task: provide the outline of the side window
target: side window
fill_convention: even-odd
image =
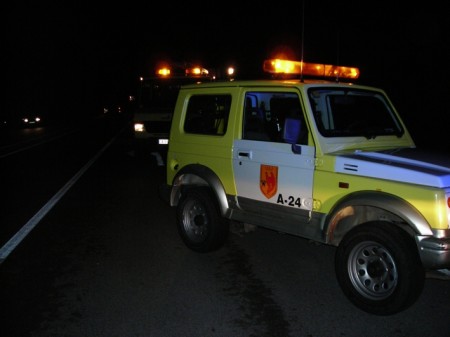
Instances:
[[[194,95],[190,97],[188,104],[184,126],[184,131],[188,133],[210,135],[216,135],[220,136],[225,134],[226,132],[231,103],[231,95],[217,94],[219,95]]]
[[[264,105],[260,106],[257,93],[247,93],[245,99],[243,129],[243,139],[252,140],[267,141],[271,141],[271,140],[267,131],[266,119]]]
[[[297,144],[307,144],[308,133],[304,118],[299,96],[295,93],[289,92],[247,92],[245,99],[243,129],[242,139],[276,142],[284,142],[282,135],[286,117],[297,119],[301,120],[301,133]]]

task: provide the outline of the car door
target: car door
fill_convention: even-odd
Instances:
[[[276,91],[265,92],[267,91],[246,91],[243,118],[242,139],[234,140],[233,155],[233,165],[239,208],[246,212],[252,212],[257,216],[275,218],[283,218],[288,208],[293,209],[291,213],[308,217],[312,207],[312,195],[315,148],[308,144],[307,136],[297,147],[300,151],[294,151],[291,144],[283,142],[282,137],[284,120],[289,116],[299,118],[304,121],[300,97],[297,91],[293,90],[284,92]],[[304,122],[302,128],[307,132],[307,127]],[[263,117],[262,121],[255,120]],[[298,110],[294,114],[293,110]]]

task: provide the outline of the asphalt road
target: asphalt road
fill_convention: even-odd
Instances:
[[[92,141],[73,139],[70,153],[50,175],[39,174],[52,188],[45,190],[40,182],[33,191],[21,190],[38,198],[41,205],[88,162],[99,155],[0,266],[0,336],[5,337],[155,337],[163,336],[280,337],[296,336],[315,337],[385,337],[450,336],[450,282],[432,278],[427,279],[423,293],[413,306],[402,313],[386,317],[367,314],[352,306],[339,289],[334,272],[334,247],[315,244],[303,239],[262,229],[249,233],[231,232],[227,245],[215,253],[199,254],[187,249],[178,236],[175,225],[175,212],[159,198],[157,185],[164,180],[164,167],[158,166],[156,158],[151,153],[135,158],[125,134],[105,133],[103,138]],[[15,195],[3,210],[1,226],[5,226],[4,220],[25,222],[37,209],[32,201],[19,205]],[[76,144],[91,144],[91,152],[76,150]],[[64,148],[64,141],[60,139],[58,148]],[[89,138],[90,133],[81,133],[83,137]],[[103,148],[113,138],[111,145]]]

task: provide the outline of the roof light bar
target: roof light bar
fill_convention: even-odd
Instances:
[[[269,73],[276,74],[317,76],[318,77],[332,77],[339,78],[356,79],[359,77],[360,73],[359,69],[355,67],[351,67],[312,63],[307,63],[300,61],[295,61],[279,59],[269,59],[264,61],[263,68],[264,71]]]
[[[188,76],[199,76],[208,75],[209,73],[209,71],[207,69],[199,67],[193,67],[191,68],[186,68],[185,70],[185,74]]]
[[[162,68],[157,69],[157,75],[165,77],[168,76],[170,76],[171,72],[171,70],[170,69],[166,67],[162,67]]]
[[[201,67],[188,67],[190,68],[178,69],[182,71],[183,71],[185,76],[192,77],[199,77],[208,76],[210,72],[206,69]],[[177,73],[177,69],[172,69],[166,66],[165,66],[158,68],[156,71],[156,75],[160,77],[171,77],[183,74],[178,72]]]

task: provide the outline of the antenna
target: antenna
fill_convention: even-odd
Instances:
[[[302,13],[302,29],[301,48],[301,70],[300,79],[302,83],[303,81],[303,72],[304,54],[304,36],[305,18],[305,0],[303,0],[302,3],[302,8],[303,6]]]
[[[337,49],[336,61],[336,65],[338,66],[340,65],[339,61],[340,53],[340,35],[339,28],[338,26],[337,35],[337,45],[336,49]],[[337,73],[336,76],[336,82],[339,82],[339,73]]]
[[[336,29],[336,44],[337,42],[336,51],[336,65],[339,66],[340,66],[340,59],[339,61],[340,55],[340,26],[338,21],[336,24],[337,31]],[[339,82],[339,74],[340,73],[336,74],[336,82]],[[340,12],[341,12],[341,7],[339,6],[337,10]]]

